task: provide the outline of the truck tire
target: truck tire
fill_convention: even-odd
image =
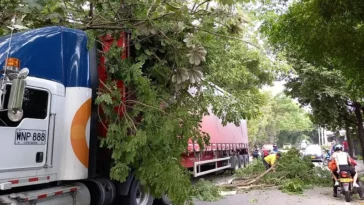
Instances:
[[[131,185],[128,196],[123,196],[118,199],[116,203],[113,204],[118,205],[152,205],[154,200],[153,196],[151,195],[149,191],[144,188],[140,183],[139,180],[134,179]]]
[[[245,161],[244,163],[244,157],[242,155],[238,155],[238,158],[239,168],[243,168],[244,166]]]
[[[108,179],[101,178],[99,179],[91,179],[83,182],[86,186],[90,192],[91,198],[91,205],[108,205],[112,204],[115,198],[116,194],[116,192],[114,184]]]
[[[166,195],[163,195],[161,199],[155,199],[153,205],[172,205],[172,203]]]
[[[243,154],[244,162],[244,167],[248,166],[249,162],[250,164],[249,156],[250,155],[246,154],[244,156]]]
[[[231,168],[229,168],[235,171],[239,169],[239,165],[238,158],[235,156],[231,156],[230,159]]]

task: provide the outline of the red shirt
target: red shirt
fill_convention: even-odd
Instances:
[[[346,141],[344,141],[343,144],[345,150],[349,149],[348,148],[348,142]]]
[[[349,160],[350,165],[352,166],[356,166],[357,164],[355,160],[350,157]]]

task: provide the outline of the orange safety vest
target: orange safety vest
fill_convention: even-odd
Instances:
[[[328,168],[332,171],[333,171],[337,169],[336,163],[334,159],[333,159],[331,160],[330,160],[328,164]]]
[[[328,168],[332,171],[336,170],[337,168],[337,167],[336,163],[334,159],[330,160],[328,164]],[[349,165],[352,166],[356,166],[357,164],[355,160],[350,157],[349,158]]]

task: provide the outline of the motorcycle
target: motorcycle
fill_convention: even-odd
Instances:
[[[324,154],[323,164],[324,166],[328,165],[329,162],[331,157],[330,150],[325,150],[325,156]]]
[[[361,199],[363,197],[363,193],[361,188],[354,188],[353,185],[353,179],[350,172],[344,171],[340,171],[338,181],[339,181],[340,193],[344,195],[345,197],[346,202],[350,202],[351,200],[351,196],[354,194],[358,193]],[[334,188],[334,195],[337,196],[338,188],[336,185]]]

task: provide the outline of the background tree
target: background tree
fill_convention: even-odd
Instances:
[[[345,78],[341,73],[341,71],[333,70],[329,70],[325,68],[317,68],[301,61],[293,60],[292,62],[295,75],[291,75],[287,78],[286,93],[290,96],[299,100],[300,104],[311,107],[311,119],[314,123],[328,128],[335,131],[335,130],[346,129],[348,140],[350,144],[350,152],[352,155],[352,149],[350,137],[350,132],[349,128],[353,126],[357,129],[358,125],[353,110],[355,109],[349,105],[353,104],[345,83]]]
[[[346,115],[356,114],[356,123],[351,120],[349,122],[354,123],[357,128],[358,137],[363,148],[364,142],[364,136],[362,112],[363,80],[362,64],[363,58],[361,51],[363,47],[363,30],[360,28],[363,22],[363,18],[359,16],[360,10],[359,1],[346,2],[322,0],[305,0],[293,3],[283,15],[272,15],[268,17],[263,30],[267,35],[269,40],[275,47],[278,51],[282,52],[290,59],[297,59],[293,63],[298,63],[302,68],[295,68],[295,70],[304,70],[298,72],[298,78],[292,77],[291,79],[299,80],[298,84],[302,83],[306,84],[307,78],[314,79],[309,73],[318,75],[312,86],[307,86],[310,90],[301,90],[297,93],[293,88],[291,93],[297,97],[302,98],[301,102],[307,101],[311,106],[313,110],[313,115],[317,122],[321,124],[344,127],[344,119],[350,119]],[[328,72],[331,76],[330,79],[335,81],[325,82]],[[336,81],[341,81],[340,84],[329,85]],[[307,97],[308,92],[312,92],[313,96]],[[311,66],[316,68],[308,68]]]
[[[274,143],[278,143],[279,146],[283,146],[284,143],[288,143],[295,144],[299,143],[301,140],[310,138],[306,134],[314,128],[309,117],[308,113],[297,105],[292,99],[288,97],[283,94],[279,94],[273,97],[271,96],[269,97],[268,104],[262,107],[262,113],[259,117],[248,122],[249,128],[250,141],[252,146],[256,144],[262,144],[267,142]]]
[[[112,151],[112,158],[114,162],[110,168],[112,179],[123,181],[132,169],[135,173],[136,177],[158,197],[165,193],[170,197],[175,204],[183,204],[190,196],[189,174],[180,164],[180,155],[186,148],[188,139],[192,138],[202,145],[208,143],[208,135],[199,132],[199,122],[204,114],[208,113],[207,108],[211,105],[212,111],[226,122],[239,123],[241,118],[249,119],[257,115],[265,99],[258,91],[265,84],[270,84],[279,71],[279,67],[267,59],[250,41],[246,29],[251,27],[242,8],[243,0],[218,0],[214,1],[196,0],[191,1],[179,0],[164,1],[156,0],[94,0],[90,1],[70,0],[59,1],[51,0],[21,0],[17,1],[7,0],[2,6],[0,29],[2,34],[10,33],[7,26],[11,25],[12,17],[16,14],[14,27],[18,29],[35,28],[51,25],[61,25],[86,30],[89,35],[90,46],[101,35],[110,34],[117,39],[122,30],[131,34],[131,48],[133,56],[125,60],[120,59],[121,50],[114,45],[107,54],[108,80],[100,91],[97,101],[104,111],[102,118],[108,122],[108,137],[102,141],[102,146]],[[134,96],[123,103],[115,82],[120,78],[128,88],[127,96]],[[123,104],[123,117],[119,117],[113,108]],[[195,93],[190,93],[193,87]],[[215,90],[220,90],[218,95]]]

